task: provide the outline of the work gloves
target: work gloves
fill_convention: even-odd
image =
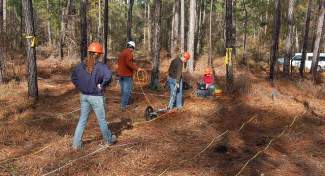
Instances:
[[[180,85],[178,84],[180,83],[176,83],[176,88],[178,89]]]

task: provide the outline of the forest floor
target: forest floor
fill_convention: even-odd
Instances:
[[[202,98],[193,96],[191,89],[185,91],[185,105],[183,109],[163,116],[151,122],[145,122],[144,111],[148,105],[141,91],[139,82],[135,83],[133,98],[133,103],[127,111],[123,112],[119,111],[119,89],[115,80],[106,91],[107,105],[107,118],[114,133],[118,134],[118,143],[110,147],[104,148],[99,144],[103,142],[96,119],[92,112],[84,136],[84,149],[75,151],[71,147],[71,139],[78,120],[80,103],[79,94],[70,81],[70,75],[74,62],[70,61],[61,62],[52,58],[38,60],[40,97],[37,103],[30,101],[27,97],[26,81],[13,81],[0,87],[0,175],[42,175],[55,171],[50,175],[104,175],[117,176],[140,175],[168,175],[179,176],[190,175],[233,176],[242,171],[239,175],[250,176],[278,175],[285,176],[307,175],[316,176],[325,175],[325,83],[315,86],[309,81],[277,79],[273,88],[268,84],[266,71],[235,67],[235,92],[231,94],[224,93],[222,97]],[[168,91],[153,92],[144,86],[145,91],[156,109],[165,107],[168,100]],[[203,56],[197,64],[197,69],[194,76],[185,75],[185,79],[191,86],[197,81],[205,66]],[[219,86],[224,87],[224,68],[221,57],[215,62]],[[162,71],[164,76],[168,63],[165,59],[162,63]],[[149,69],[149,64],[142,65]]]

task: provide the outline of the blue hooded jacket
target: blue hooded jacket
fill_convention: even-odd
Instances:
[[[79,90],[82,94],[87,95],[99,96],[103,96],[104,92],[104,88],[111,82],[112,78],[112,74],[110,70],[108,69],[107,65],[100,63],[97,60],[93,70],[91,74],[86,71],[86,66],[83,62],[78,65],[77,66],[73,71],[71,78],[73,83]],[[96,85],[100,84],[102,89],[99,89]]]

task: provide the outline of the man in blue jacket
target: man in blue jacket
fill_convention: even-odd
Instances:
[[[75,132],[73,140],[73,148],[77,149],[81,148],[82,144],[82,140],[83,132],[88,120],[89,114],[91,109],[93,109],[96,115],[100,128],[102,134],[107,144],[112,144],[116,142],[116,136],[112,134],[111,130],[108,128],[105,115],[105,104],[104,89],[111,81],[112,76],[111,72],[106,65],[99,62],[98,59],[103,53],[103,49],[100,43],[94,42],[88,47],[88,51],[89,55],[85,62],[80,63],[74,70],[71,77],[73,84],[79,89],[81,98],[81,112],[79,121],[77,126]]]

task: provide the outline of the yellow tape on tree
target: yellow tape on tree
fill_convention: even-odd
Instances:
[[[30,47],[34,48],[38,46],[38,37],[37,36],[25,35],[24,35],[26,39],[31,39],[32,40],[31,43]]]
[[[226,55],[224,60],[224,64],[227,65],[229,64],[230,66],[232,63],[232,48],[226,48]]]

